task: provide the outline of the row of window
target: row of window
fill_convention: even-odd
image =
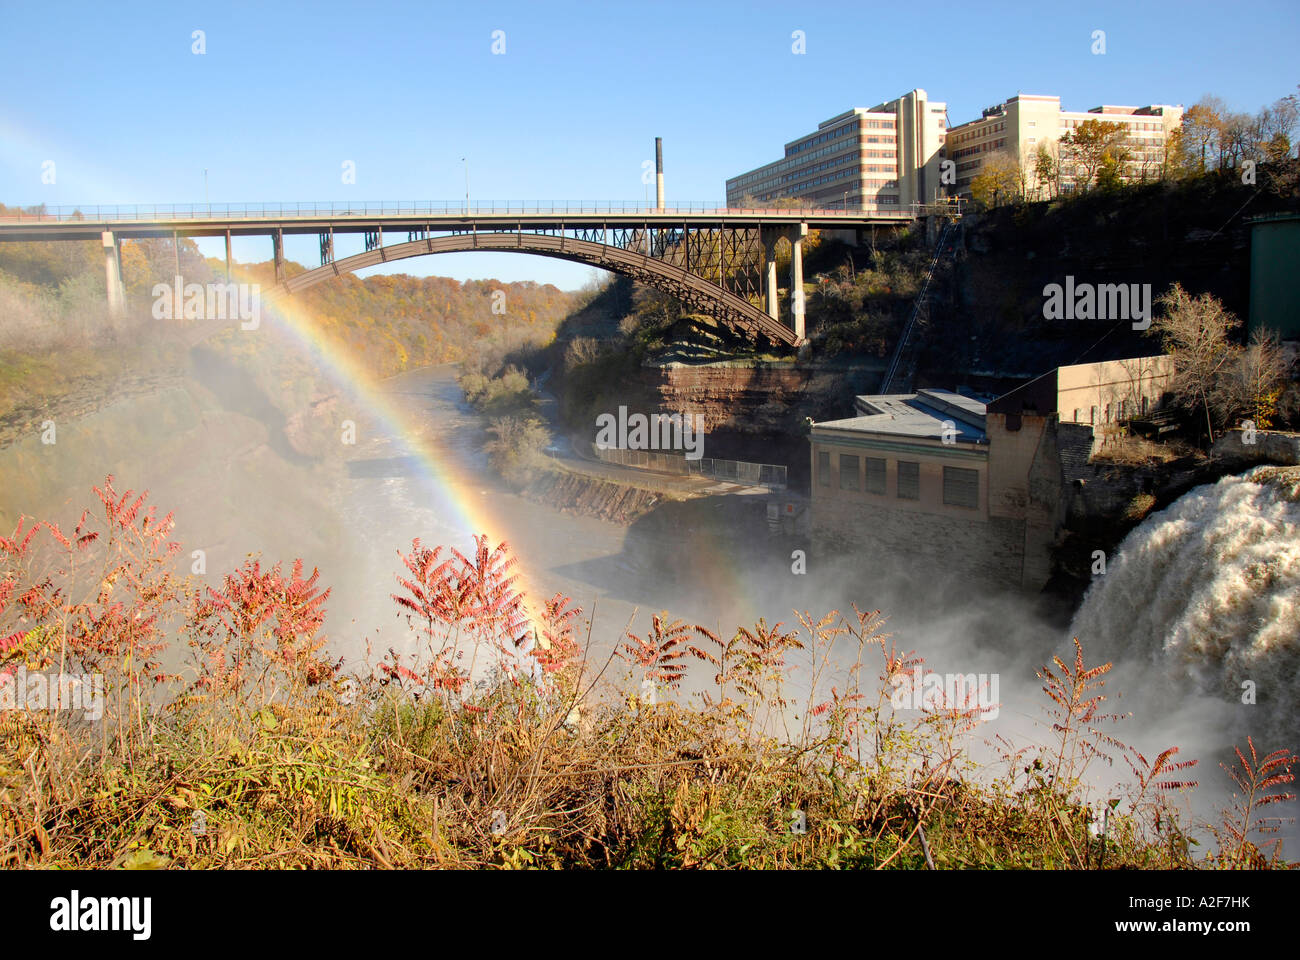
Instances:
[[[1099,407],[1095,406],[1089,407],[1089,418],[1086,422],[1093,426],[1099,423],[1108,424],[1112,423],[1112,415],[1115,423],[1127,420],[1132,412],[1126,399],[1113,404],[1109,403],[1105,404],[1101,411],[1102,419],[1098,420]],[[1138,406],[1140,411],[1139,416],[1145,416],[1149,411],[1150,404],[1148,396],[1142,395]],[[1081,418],[1082,408],[1074,408],[1073,413],[1073,423],[1085,423]]]
[[[837,142],[806,155],[785,158],[727,181],[727,190],[747,190],[751,192],[772,190],[779,184],[813,171],[807,165],[819,157],[834,154],[836,163],[852,158],[854,143]],[[866,142],[886,144],[894,144],[895,138],[891,136],[862,137],[858,146]],[[894,158],[896,151],[873,151],[859,150],[861,155]],[[793,174],[786,173],[795,170]]]
[[[1007,142],[1006,138],[1000,138],[998,140],[980,144],[954,151],[951,155],[953,159],[957,159],[967,156],[986,152],[990,152],[1004,148]],[[1032,139],[1028,142],[1034,142]]]
[[[859,491],[860,475],[865,481],[865,492],[882,496],[886,494],[888,462],[885,458],[865,457],[861,475],[858,455],[838,454],[838,485],[840,490]],[[943,466],[943,504],[974,509],[978,507],[979,475],[978,470],[948,466]],[[897,499],[920,500],[920,479],[919,462],[895,460]],[[819,485],[828,488],[832,486],[831,455],[829,451],[819,451],[817,469]]]
[[[820,157],[832,154],[847,158],[852,155],[852,144],[838,143],[816,151],[809,155],[791,159],[787,158],[765,166],[728,181],[728,188],[757,187],[761,189],[769,188],[780,179],[780,175],[790,170],[803,168],[807,164]]]
[[[830,140],[838,138],[848,133],[857,131],[859,125],[855,122],[850,122],[833,130],[792,146],[788,151],[787,156],[793,155]]]

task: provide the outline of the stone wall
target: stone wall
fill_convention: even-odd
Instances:
[[[1024,521],[1002,518],[979,521],[871,505],[859,500],[816,500],[812,508],[812,525],[816,553],[833,556],[849,555],[859,561],[864,576],[870,578],[872,569],[901,562],[933,577],[936,585],[949,575],[999,586],[1018,586],[1022,579],[1025,527]]]

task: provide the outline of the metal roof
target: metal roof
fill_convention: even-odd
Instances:
[[[855,405],[861,416],[814,424],[814,431],[823,428],[832,430],[920,439],[943,440],[946,423],[951,422],[957,442],[972,443],[987,443],[985,428],[985,404],[952,391],[939,389],[924,389],[914,393],[858,396]]]

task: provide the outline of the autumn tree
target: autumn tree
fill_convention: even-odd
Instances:
[[[1203,408],[1209,440],[1214,440],[1214,428],[1211,416],[1211,398],[1215,393],[1220,374],[1234,359],[1234,346],[1229,337],[1242,323],[1235,315],[1225,309],[1219,300],[1207,293],[1196,298],[1176,282],[1156,301],[1163,311],[1148,330],[1148,334],[1160,337],[1165,349],[1173,358],[1175,370],[1170,391],[1178,404],[1186,409]]]
[[[1092,185],[1098,173],[1107,164],[1116,165],[1121,171],[1129,156],[1125,143],[1127,132],[1123,124],[1110,121],[1090,120],[1083,122],[1073,130],[1059,138],[1060,162],[1071,172],[1077,189],[1085,193]]]
[[[1240,418],[1249,420],[1259,429],[1265,429],[1273,425],[1289,373],[1289,365],[1276,332],[1262,329],[1255,331],[1246,347],[1232,351],[1232,356],[1215,384],[1211,401],[1219,415],[1221,422],[1230,423]]]
[[[1018,166],[1013,160],[1002,155],[995,154],[986,161],[981,170],[972,180],[970,186],[972,199],[983,207],[990,208],[1006,204],[1016,198],[1019,183]]]
[[[1216,153],[1222,129],[1224,115],[1227,111],[1226,105],[1219,97],[1205,95],[1184,113],[1181,128],[1185,157],[1201,171],[1209,169]]]
[[[1044,192],[1050,197],[1054,198],[1059,194],[1060,176],[1060,164],[1055,150],[1046,143],[1039,145],[1033,160],[1033,171],[1034,181],[1040,194]]]

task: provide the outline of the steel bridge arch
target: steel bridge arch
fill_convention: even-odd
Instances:
[[[753,336],[760,334],[775,342],[797,346],[796,332],[747,300],[690,271],[683,266],[636,251],[559,234],[501,231],[436,235],[376,248],[330,262],[280,282],[266,292],[268,301],[296,293],[325,280],[371,266],[418,256],[481,250],[534,254],[595,266],[653,286],[697,310],[710,315]]]

